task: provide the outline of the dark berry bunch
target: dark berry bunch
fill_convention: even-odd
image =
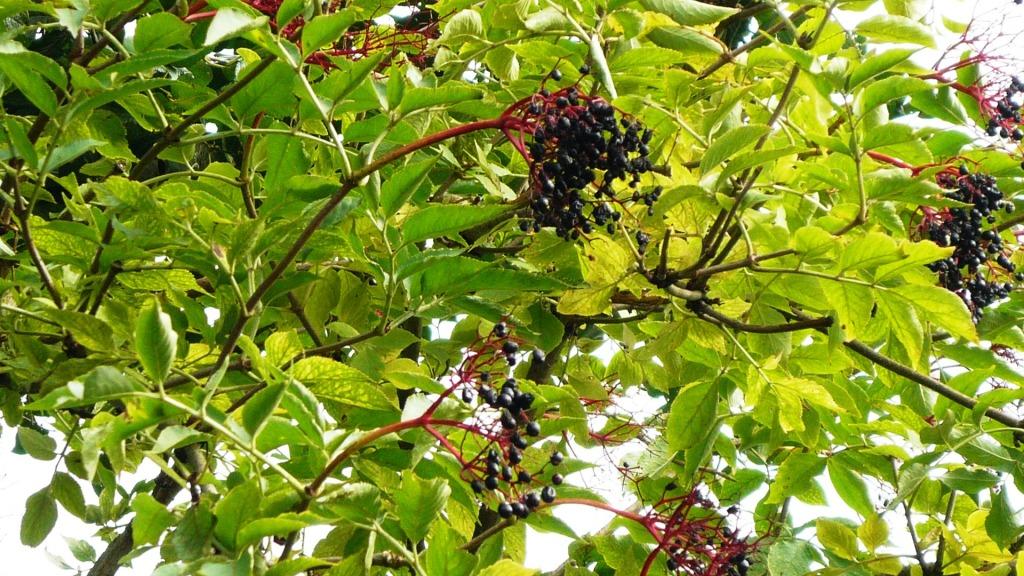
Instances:
[[[543,503],[552,503],[556,496],[555,487],[548,485],[536,490],[536,481],[548,466],[557,467],[563,462],[562,452],[552,452],[540,469],[528,470],[524,462],[524,451],[530,446],[530,439],[541,435],[541,425],[529,414],[535,400],[533,394],[521,390],[514,376],[506,373],[507,368],[515,365],[521,352],[519,344],[511,334],[506,322],[498,322],[487,337],[475,344],[456,373],[456,388],[461,389],[461,400],[476,408],[476,424],[466,426],[488,442],[475,458],[462,458],[463,471],[475,493],[482,495],[493,493],[501,496],[497,511],[504,519],[516,516],[523,519]],[[564,480],[558,473],[551,477],[552,485],[559,485]],[[543,352],[534,351],[534,360],[543,360]]]
[[[1021,108],[1021,100],[1024,96],[1024,83],[1017,77],[1013,77],[1001,96],[992,100],[988,106],[983,106],[989,117],[987,128],[988,135],[1012,139],[1015,143],[1024,140],[1024,133],[1020,126],[1022,121]]]
[[[941,246],[955,248],[949,258],[930,264],[929,268],[939,274],[939,281],[942,286],[958,294],[972,311],[976,319],[980,318],[985,307],[999,299],[1005,298],[1013,287],[1011,279],[1021,280],[1021,274],[1014,275],[1015,267],[1009,259],[1009,250],[1005,247],[999,234],[993,227],[999,211],[1013,212],[1013,204],[1004,200],[994,177],[980,173],[971,173],[965,164],[957,170],[947,170],[937,175],[937,181],[944,190],[946,198],[969,205],[939,210],[927,209],[920,228],[930,240]]]
[[[746,576],[750,566],[750,558],[757,544],[739,536],[737,531],[729,525],[735,523],[735,517],[739,512],[739,507],[732,506],[720,513],[715,504],[697,487],[680,496],[664,497],[654,507],[649,525],[659,544],[648,558],[641,574],[647,574],[656,556],[663,551],[667,556],[666,567],[670,573],[698,576]]]
[[[545,89],[515,104],[504,114],[517,116],[520,121],[506,132],[530,165],[530,216],[519,223],[523,232],[552,226],[560,237],[575,239],[601,226],[614,233],[615,225],[621,218],[627,202],[653,204],[661,193],[660,188],[644,193],[639,192],[641,175],[651,170],[648,147],[653,133],[634,118],[618,116],[616,109],[602,98],[581,93],[575,85],[552,92]],[[614,186],[618,180],[634,191],[623,195]],[[550,77],[557,81],[562,76],[556,71]]]

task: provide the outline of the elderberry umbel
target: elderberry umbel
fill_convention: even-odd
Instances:
[[[1024,132],[1020,127],[1022,122],[1021,107],[1022,98],[1024,98],[1024,83],[1017,77],[1012,77],[1008,85],[1000,96],[983,103],[982,110],[988,114],[989,118],[986,130],[989,136],[998,136],[1020,142],[1024,137]]]
[[[739,511],[734,505],[723,512],[717,510],[715,504],[696,487],[679,496],[665,496],[653,506],[644,523],[657,541],[657,547],[650,553],[641,572],[642,576],[648,574],[656,557],[661,553],[666,554],[665,567],[670,573],[694,576],[746,576],[750,567],[750,559],[758,541],[750,541],[740,536],[732,526]]]
[[[561,452],[552,452],[547,457],[547,462],[534,469],[527,469],[525,451],[530,447],[530,439],[541,435],[541,424],[530,415],[536,398],[532,393],[522,390],[509,368],[515,365],[522,351],[508,324],[499,321],[487,336],[475,342],[454,375],[455,384],[452,390],[459,389],[464,402],[474,408],[474,419],[464,427],[486,441],[476,457],[462,457],[463,475],[469,478],[470,487],[482,498],[500,500],[496,511],[504,518],[525,518],[543,503],[549,503],[555,500],[555,487],[549,486],[535,487],[547,468],[557,468],[562,461]],[[552,479],[553,485],[561,484],[562,478],[556,474]],[[534,360],[544,354],[534,351]]]
[[[581,93],[574,85],[554,92],[543,90],[515,104],[505,114],[519,118],[514,132],[505,132],[530,165],[530,216],[518,224],[523,232],[551,226],[560,237],[576,239],[600,226],[612,234],[628,203],[647,205],[650,213],[661,192],[660,188],[640,192],[641,176],[653,168],[648,156],[652,132],[635,119],[618,114],[615,108],[602,98]]]
[[[1000,210],[1010,214],[1014,208],[1013,204],[1005,200],[993,176],[971,171],[964,164],[957,170],[949,169],[937,175],[936,180],[945,191],[945,197],[968,205],[938,210],[922,207],[926,216],[918,228],[939,246],[955,248],[949,258],[930,264],[929,268],[939,274],[939,283],[962,298],[971,310],[976,320],[981,317],[986,306],[1007,296],[1013,287],[1012,280],[1021,278],[1020,274],[1014,274],[1015,266],[1009,259],[1010,252],[993,226]]]

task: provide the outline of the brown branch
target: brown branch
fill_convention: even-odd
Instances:
[[[735,61],[738,56],[748,51],[768,43],[772,35],[776,34],[788,26],[787,22],[783,21],[762,32],[759,36],[753,39],[749,42],[721,55],[718,60],[705,69],[696,79],[699,80],[706,78],[727,64]],[[803,6],[797,10],[791,15],[791,19],[805,14],[811,10],[812,6]]]
[[[903,364],[876,351],[865,344],[856,340],[852,340],[844,343],[844,346],[865,358],[882,367],[909,380],[929,389],[966,408],[972,410],[977,407],[977,400],[958,391],[929,376],[922,374]],[[1012,428],[1022,428],[1022,423],[1011,415],[998,409],[989,407],[985,409],[985,415],[998,422]]]
[[[107,547],[94,563],[87,576],[113,576],[121,566],[119,561],[131,551],[134,545],[132,530],[133,522],[129,522],[128,526],[116,537],[109,543]],[[166,507],[182,488],[180,485],[162,471],[156,478],[152,494],[154,499]]]
[[[19,206],[23,201],[20,194],[16,192],[14,213],[21,229],[25,247],[33,264],[40,276],[40,280],[58,309],[63,309],[64,305],[63,300],[55,284],[47,266],[35,244],[30,227],[28,214],[24,206]],[[15,183],[16,190],[19,186]]]
[[[793,332],[810,329],[815,330],[827,329],[833,322],[831,317],[810,318],[777,325],[764,325],[748,324],[725,315],[716,310],[705,302],[698,302],[690,306],[697,316],[705,320],[710,319],[714,322],[737,331],[759,334],[775,334]]]
[[[165,132],[162,138],[151,147],[132,169],[129,175],[130,180],[138,180],[144,169],[149,163],[153,162],[162,151],[177,141],[186,129],[200,120],[207,114],[233,96],[254,80],[274,62],[277,57],[270,55],[246,71],[245,75],[180,122],[171,129]]]
[[[944,531],[940,531],[935,562],[931,571],[925,570],[924,574],[931,572],[930,576],[943,576],[943,557],[945,553],[946,543],[944,535]],[[957,491],[952,488],[945,512],[943,523],[943,527],[947,526],[951,520],[954,510]],[[1015,554],[1017,551],[1011,548],[1011,552]]]
[[[296,315],[303,328],[310,337],[316,347],[323,345],[322,339],[315,329],[312,325],[305,313],[301,303],[293,292],[288,292],[288,298],[292,313]]]

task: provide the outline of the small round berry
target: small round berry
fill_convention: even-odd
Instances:
[[[486,488],[490,490],[496,490],[499,486],[499,479],[495,476],[491,475],[486,477],[484,483]]]
[[[549,504],[553,502],[556,498],[556,492],[554,488],[550,486],[545,486],[541,492],[541,498],[544,502]]]
[[[484,483],[478,479],[474,479],[470,484],[473,491],[478,494],[482,493],[484,491],[485,487]]]
[[[502,346],[502,351],[507,355],[511,355],[515,354],[519,351],[519,347],[517,343],[513,341],[505,341]]]
[[[557,473],[552,476],[552,483],[557,486],[563,484],[564,480],[563,476]]]
[[[508,503],[504,502],[499,505],[497,510],[500,517],[506,519],[513,517],[514,511],[513,506]]]
[[[510,464],[514,465],[519,464],[522,460],[522,453],[518,449],[514,448],[510,448],[508,454],[508,460]]]
[[[535,509],[540,506],[541,502],[541,497],[535,492],[531,492],[526,495],[524,499],[524,503],[531,509]]]
[[[563,455],[559,452],[553,452],[550,457],[550,461],[553,466],[559,466],[563,461]]]
[[[527,448],[528,444],[527,440],[517,433],[514,433],[511,438],[511,442],[513,446],[521,450]]]
[[[516,502],[512,504],[513,513],[519,518],[524,519],[529,516],[529,510],[526,505],[520,502]]]
[[[538,349],[534,349],[532,352],[532,358],[533,362],[540,363],[544,363],[546,359],[546,354],[542,350]]]
[[[526,431],[527,435],[535,437],[539,435],[541,431],[540,424],[536,421],[530,421],[526,427]]]
[[[498,407],[503,408],[507,408],[511,407],[512,403],[512,397],[508,394],[502,393],[497,396],[495,403]]]
[[[495,476],[500,473],[501,467],[498,462],[493,460],[489,460],[486,465],[486,473],[491,476]]]
[[[581,75],[586,75],[590,73],[590,66],[585,64],[579,67],[579,71]]]
[[[560,81],[562,78],[562,73],[556,68],[549,74],[550,78],[556,81]]]
[[[670,571],[674,571],[678,569],[678,563],[674,560],[670,558],[670,559],[667,560],[666,564],[666,568]]]
[[[503,466],[501,471],[503,480],[507,482],[511,482],[515,477],[513,474],[511,467],[506,465],[507,466]]]
[[[519,483],[527,484],[532,481],[532,475],[528,472],[522,469],[518,474],[517,479]]]
[[[494,335],[500,338],[505,338],[508,334],[508,328],[505,322],[499,322],[494,326],[493,331]]]

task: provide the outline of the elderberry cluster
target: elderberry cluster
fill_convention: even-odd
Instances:
[[[989,119],[986,131],[989,136],[999,136],[1003,138],[1009,138],[1016,142],[1024,141],[1024,131],[1018,126],[1022,123],[1021,107],[1019,96],[1024,95],[1024,83],[1019,78],[1013,77],[1002,98],[996,101],[995,110],[997,116]]]
[[[941,173],[937,179],[939,185],[947,190],[944,196],[970,206],[952,208],[930,215],[925,222],[928,238],[940,246],[950,246],[955,249],[949,258],[930,264],[929,268],[939,274],[939,281],[942,286],[958,294],[973,312],[976,320],[980,318],[986,306],[1008,295],[1013,286],[1009,281],[1015,269],[997,231],[985,227],[996,222],[996,212],[1000,210],[1011,213],[1014,208],[1012,203],[1005,201],[993,176],[979,173],[971,173],[966,166],[960,166],[958,173]],[[987,280],[982,271],[983,264],[988,269]],[[1023,277],[1019,272],[1015,277],[1020,281]]]
[[[651,170],[648,146],[654,133],[632,118],[616,118],[616,110],[604,99],[581,94],[576,87],[569,87],[553,93],[543,89],[531,98],[523,111],[524,119],[532,129],[527,131],[531,139],[528,149],[531,184],[531,217],[520,222],[521,231],[539,231],[544,227],[553,227],[560,238],[573,239],[593,231],[595,227],[604,227],[610,234],[615,232],[615,223],[621,219],[624,200],[642,201],[651,207],[661,193],[660,188],[642,195],[639,190],[621,199],[613,185],[617,180],[627,182],[629,189],[638,190],[641,175]]]
[[[523,465],[523,452],[530,444],[528,438],[537,437],[542,433],[540,423],[530,417],[529,411],[535,400],[532,394],[521,390],[514,376],[505,376],[499,387],[494,383],[495,377],[491,371],[477,370],[470,374],[461,394],[462,401],[472,405],[479,397],[480,406],[486,406],[498,413],[497,425],[491,433],[492,447],[487,449],[486,456],[479,456],[470,463],[471,472],[477,476],[469,483],[474,493],[501,492],[504,497],[496,509],[501,518],[525,518],[542,503],[552,503],[557,496],[554,486],[544,486],[538,492],[531,489],[535,478],[547,466],[557,467],[563,462],[563,456],[559,451],[552,452],[541,470],[530,472]],[[517,363],[520,346],[510,337],[508,324],[500,321],[493,329],[485,345],[494,348],[492,358],[478,365],[493,367],[493,359],[501,358],[511,367]],[[554,474],[551,479],[552,485],[560,485],[563,481],[561,474]],[[544,361],[544,354],[540,351],[533,351],[533,361]]]
[[[664,539],[660,545],[667,554],[666,567],[669,572],[691,575],[714,576],[747,576],[751,564],[750,552],[757,544],[749,543],[726,524],[726,518],[740,513],[738,506],[730,506],[723,515],[714,511],[715,505],[696,488],[682,498],[669,500],[676,505],[664,525]]]

